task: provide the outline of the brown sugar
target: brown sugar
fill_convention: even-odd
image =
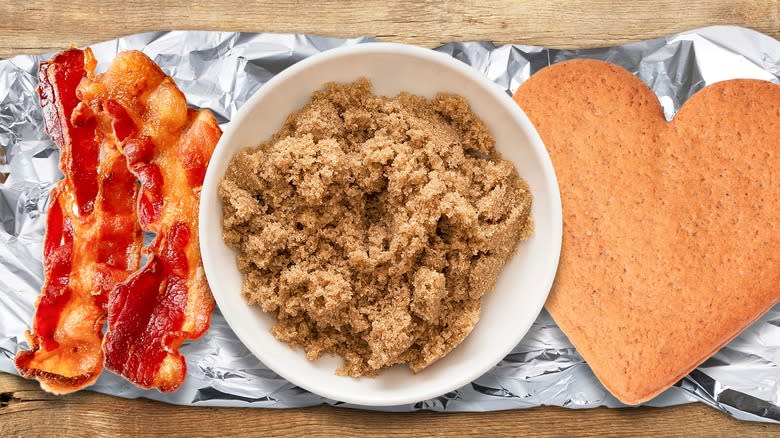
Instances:
[[[375,375],[384,367],[405,363],[417,373],[456,347],[470,332],[479,318],[482,296],[494,288],[498,274],[513,254],[517,243],[531,234],[531,193],[511,162],[500,158],[486,124],[474,114],[462,96],[441,93],[431,100],[406,93],[390,98],[372,95],[370,81],[362,79],[350,84],[329,84],[313,94],[311,102],[289,116],[281,130],[261,145],[244,149],[234,156],[218,191],[223,202],[224,241],[238,252],[237,264],[244,276],[243,295],[250,305],[258,305],[278,320],[271,333],[292,346],[303,346],[310,361],[325,353],[337,353],[345,359],[339,374],[352,376]]]

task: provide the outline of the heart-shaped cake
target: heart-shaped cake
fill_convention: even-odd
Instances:
[[[709,85],[691,97],[670,123],[666,121],[657,97],[643,82],[618,66],[599,61],[577,60],[553,65],[538,72],[519,88],[514,97],[533,122],[548,149],[559,180],[564,216],[563,247],[557,276],[546,307],[606,388],[624,403],[637,404],[649,400],[678,381],[780,300],[780,85],[754,80],[732,80]]]

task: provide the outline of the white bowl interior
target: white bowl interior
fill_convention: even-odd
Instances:
[[[561,244],[561,205],[556,178],[548,155],[535,130],[525,115],[503,91],[466,65],[443,54],[416,47],[383,43],[372,43],[332,50],[305,60],[285,70],[262,87],[240,110],[223,134],[209,165],[201,197],[200,218],[200,241],[205,271],[214,296],[228,323],[245,345],[267,366],[294,384],[325,397],[354,404],[387,406],[415,402],[438,396],[467,384],[499,362],[524,336],[544,304],[556,272]],[[247,306],[240,294],[242,278],[236,266],[234,253],[222,240],[222,205],[216,190],[231,158],[239,149],[265,141],[282,126],[288,114],[309,102],[311,93],[330,81],[347,82],[364,75],[372,81],[374,93],[391,96],[403,91],[429,97],[440,91],[459,93],[466,98],[474,110],[487,124],[503,157],[514,162],[521,176],[528,182],[534,197],[532,213],[535,224],[534,235],[520,244],[516,254],[500,275],[496,289],[485,297],[480,321],[464,342],[446,356],[418,374],[414,374],[405,367],[396,366],[373,378],[349,378],[335,375],[342,359],[335,357],[324,357],[314,363],[306,360],[302,349],[294,350],[268,333],[274,319],[256,307]]]

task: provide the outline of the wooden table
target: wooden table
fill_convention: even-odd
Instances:
[[[641,2],[583,1],[510,2],[494,0],[475,2],[409,1],[319,1],[315,7],[300,1],[263,2],[247,0],[180,1],[176,0],[108,0],[93,2],[83,0],[51,1],[11,0],[0,4],[0,57],[59,50],[73,43],[82,45],[137,32],[171,29],[200,29],[285,32],[306,32],[345,37],[368,35],[384,40],[411,43],[430,47],[454,40],[487,40],[569,48],[613,45],[665,35],[705,25],[738,24],[780,38],[780,0],[737,1],[663,0]],[[86,391],[65,397],[54,397],[39,390],[36,383],[0,373],[0,436],[81,435],[137,435],[153,433],[179,433],[189,435],[264,435],[271,434],[359,436],[371,433],[417,436],[435,434],[536,435],[541,436],[617,434],[622,435],[693,434],[727,436],[778,436],[779,427],[741,422],[701,404],[664,408],[570,410],[550,407],[502,412],[445,414],[428,412],[393,414],[357,411],[327,407],[287,410],[195,408],[173,406],[146,400],[125,400]]]

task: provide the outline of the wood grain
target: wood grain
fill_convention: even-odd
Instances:
[[[438,0],[372,1],[359,0],[306,2],[300,1],[213,0],[209,1],[149,0],[63,0],[31,1],[0,1],[0,58],[15,54],[57,50],[74,43],[82,45],[133,33],[169,29],[205,29],[239,31],[305,32],[344,37],[367,35],[383,40],[433,46],[454,40],[488,40],[568,48],[612,45],[656,37],[707,25],[724,24],[743,25],[780,39],[780,0],[733,1],[689,0],[665,0],[630,2],[602,0],[584,1],[503,1],[499,0],[448,2]]]
[[[131,436],[176,434],[187,436],[221,435],[240,436],[265,436],[270,435],[362,437],[368,435],[395,435],[400,437],[481,435],[500,436],[603,436],[607,434],[622,436],[669,436],[698,434],[708,436],[777,436],[780,427],[761,424],[740,422],[699,404],[665,408],[571,410],[551,407],[499,412],[446,414],[433,412],[395,413],[366,412],[326,406],[304,409],[252,409],[180,407],[147,400],[126,400],[88,392],[62,397],[42,393],[35,383],[0,373],[0,405],[0,436],[84,436],[97,432],[102,436]]]
[[[302,1],[211,0],[207,1],[153,0],[64,0],[30,1],[0,1],[0,57],[54,51],[72,44],[83,45],[138,32],[171,29],[196,29],[289,32],[304,32],[346,37],[369,35],[382,40],[411,43],[430,47],[454,40],[488,40],[566,48],[607,46],[656,37],[712,24],[738,24],[780,38],[780,0],[735,1],[665,0],[635,2],[560,0],[542,2],[497,0],[458,2],[426,1],[318,1],[315,6]],[[780,427],[741,422],[701,404],[664,408],[572,410],[551,407],[501,412],[447,414],[427,412],[392,414],[322,407],[290,410],[193,408],[168,405],[146,400],[125,400],[86,391],[63,398],[40,392],[36,383],[0,373],[0,436],[133,436],[154,434],[211,435],[235,435],[354,436],[394,434],[411,437],[432,435],[553,436],[655,436],[659,435],[746,436],[778,436]]]

